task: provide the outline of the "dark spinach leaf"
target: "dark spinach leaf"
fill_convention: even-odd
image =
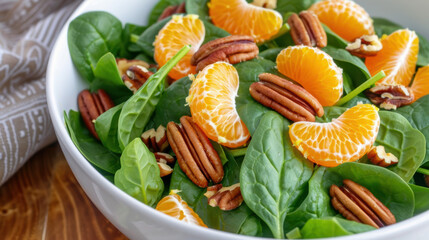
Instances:
[[[327,169],[327,170],[323,178],[323,185],[326,192],[328,192],[331,185],[335,184],[339,186],[343,185],[342,181],[345,179],[349,179],[365,187],[393,213],[397,222],[407,219],[413,216],[414,206],[414,195],[411,189],[406,182],[395,173],[385,168],[368,164],[353,162],[347,162],[336,167]]]
[[[252,83],[259,81],[258,75],[266,72],[273,73],[277,73],[276,66],[274,62],[267,60],[259,58],[237,64],[235,66],[239,75],[239,85],[238,96],[236,100],[236,105],[237,111],[241,119],[246,125],[250,133],[253,134],[262,116],[266,112],[270,110],[254,100],[251,96],[249,92],[249,88]]]
[[[310,6],[316,2],[320,1],[318,0],[283,0],[281,1],[277,1],[277,6],[275,10],[277,10],[284,18],[287,13],[292,12],[298,13],[309,8]]]
[[[298,201],[306,190],[306,185],[311,176],[313,168],[313,164],[304,158],[292,145],[288,136],[288,128],[289,122],[280,115],[272,111],[268,111],[262,118],[256,130],[250,143],[242,165],[240,174],[241,192],[246,203],[270,228],[275,238],[284,238],[284,222],[287,214],[295,209]]]
[[[209,13],[208,2],[209,4],[210,0],[186,0],[186,10],[187,14],[194,14],[198,15],[201,20],[204,20],[210,22],[211,20]]]
[[[150,151],[140,138],[136,138],[126,146],[120,158],[121,168],[115,173],[114,182],[116,186],[131,196],[144,203],[154,208],[160,199],[164,189],[164,185],[160,175],[160,171],[155,158],[154,154],[150,152]]]
[[[271,61],[276,62],[277,56],[283,49],[284,48],[272,48],[265,50],[259,53],[259,56],[266,59]]]
[[[118,124],[119,116],[123,106],[123,103],[108,110],[102,114],[95,120],[94,125],[97,133],[103,145],[107,148],[113,152],[117,153],[121,153],[121,150],[119,146],[118,138],[117,134],[118,128]]]
[[[122,46],[119,55],[119,57],[123,58],[132,59],[140,49],[131,38],[134,36],[140,36],[147,28],[147,26],[141,26],[129,23],[126,23],[122,33]]]
[[[109,52],[116,54],[121,45],[122,23],[114,16],[106,12],[97,11],[95,12],[88,12],[81,15],[71,21],[68,30],[68,42],[69,50],[73,63],[82,77],[90,83],[94,79],[93,70],[99,59],[105,54]]]
[[[409,185],[414,193],[415,200],[415,204],[414,215],[416,215],[426,211],[429,210],[429,200],[428,202],[429,196],[429,188],[416,185],[412,184],[409,184]]]
[[[111,174],[114,174],[120,167],[119,156],[106,148],[91,135],[89,131],[85,126],[80,116],[80,113],[72,110],[70,110],[68,116],[64,112],[64,118],[66,126],[72,140],[78,149],[87,160],[95,167]]]
[[[371,226],[364,224],[335,217],[330,218],[310,219],[304,226],[301,230],[302,237],[305,239],[322,238],[327,238],[341,236],[349,235],[375,230],[375,228]]]
[[[412,126],[420,131],[425,136],[426,140],[426,152],[425,157],[422,163],[422,166],[429,167],[429,123],[427,115],[429,111],[429,95],[428,95],[421,98],[412,104],[410,105],[399,108],[396,112],[400,114],[406,118],[410,122]]]
[[[326,167],[319,167],[313,174],[309,182],[308,195],[299,207],[295,211],[291,213],[286,216],[285,227],[285,232],[289,232],[293,229],[297,227],[302,228],[306,222],[310,219],[315,218],[320,218],[330,216],[335,216],[336,213],[331,206],[330,199],[331,199],[328,193],[323,187],[324,175],[326,171]]]
[[[207,21],[203,21],[205,29],[205,38],[203,44],[204,44],[210,41],[230,35],[228,32],[220,28],[219,28]]]
[[[154,47],[153,42],[154,44],[155,39],[159,32],[164,26],[167,22],[171,20],[171,17],[169,17],[164,19],[149,26],[140,36],[136,43],[135,44],[141,49],[135,48],[133,49],[137,51],[141,51],[144,53],[149,56],[154,56]],[[160,4],[164,1],[162,1],[158,3]]]
[[[165,9],[166,8],[170,6],[179,5],[186,0],[160,0],[154,7],[149,15],[148,24],[149,26],[155,24],[158,20],[158,19]]]

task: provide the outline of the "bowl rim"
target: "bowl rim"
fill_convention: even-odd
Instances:
[[[66,35],[70,21],[82,13],[86,12],[89,5],[97,1],[103,2],[101,0],[85,0],[75,10],[63,26],[55,42],[49,57],[46,76],[46,91],[48,108],[58,141],[62,140],[66,148],[72,156],[72,160],[67,159],[67,161],[75,161],[80,169],[92,179],[94,183],[101,184],[99,187],[111,191],[119,198],[124,201],[125,205],[138,208],[142,211],[146,212],[158,220],[163,221],[168,225],[187,231],[192,231],[203,236],[210,233],[213,237],[226,238],[239,238],[244,240],[263,239],[273,239],[269,238],[241,235],[211,228],[205,228],[179,221],[167,215],[162,213],[132,197],[117,187],[98,172],[80,152],[73,142],[66,128],[64,121],[63,111],[69,111],[64,109],[58,109],[56,103],[54,83],[55,75],[54,70],[55,66],[54,57],[61,47],[67,46],[67,42],[60,42],[62,36]],[[429,220],[429,210],[415,216],[389,226],[372,231],[345,236],[336,237],[332,239],[345,240],[354,239],[358,237],[361,239],[375,239],[384,238],[405,232],[412,227],[424,226],[424,220]],[[98,206],[96,207],[103,212]],[[325,239],[330,239],[332,238],[322,238]]]

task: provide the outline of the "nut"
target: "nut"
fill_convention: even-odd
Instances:
[[[157,161],[158,162],[159,162],[172,165],[175,162],[174,157],[173,158],[170,154],[159,152],[155,152],[154,154]]]
[[[122,79],[127,88],[129,89],[135,94],[140,87],[147,81],[152,74],[153,76],[153,72],[149,71],[147,68],[140,65],[132,65],[127,69],[125,74],[122,75]]]
[[[340,187],[333,185],[330,187],[331,202],[334,208],[340,212],[346,219],[370,225],[376,228],[378,228],[395,223],[396,221],[395,217],[386,206],[385,206],[366,188],[350,180],[343,180],[344,186]]]
[[[260,81],[253,83],[250,87],[250,93],[253,98],[260,103],[265,106],[273,109],[285,117],[295,122],[300,121],[315,121],[315,115],[320,117],[323,116],[324,112],[323,108],[316,98],[313,96],[303,88],[287,80],[272,74],[266,73],[259,74]]]
[[[255,6],[271,9],[275,9],[277,6],[277,0],[254,0],[251,4]]]
[[[424,177],[425,181],[427,187],[429,187],[429,175],[425,175]]]
[[[224,61],[229,63],[234,64],[241,62],[250,60],[256,57],[259,53],[259,49],[252,37],[248,36],[238,35],[232,35],[226,37],[213,40],[205,44],[196,52],[194,54],[191,59],[191,64],[196,67],[197,72],[203,69],[208,65],[220,61]]]
[[[222,184],[215,185],[208,188],[206,193],[204,194],[208,199],[208,204],[213,207],[218,207],[222,210],[226,211],[236,209],[242,204],[243,200],[240,189],[240,183],[235,184],[228,187],[222,187]]]
[[[293,40],[296,45],[304,45],[313,47],[317,47],[321,48],[326,47],[327,43],[327,37],[326,33],[321,24],[317,16],[311,11],[303,11],[298,15],[294,13],[288,18],[288,23],[290,27],[290,32]]]
[[[361,37],[356,39],[353,43],[348,44],[347,48],[345,49],[351,53],[351,54],[361,58],[363,58],[376,55],[383,47],[377,35],[365,35]]]
[[[208,183],[211,179],[214,183],[219,183],[223,178],[224,174],[222,162],[218,154],[207,137],[202,131],[197,124],[194,123],[191,117],[187,116],[180,117],[181,126],[173,122],[169,122],[167,126],[167,134],[169,143],[175,154],[180,167],[190,180],[198,186],[204,188],[208,186]]]
[[[414,95],[411,89],[407,87],[400,85],[390,85],[380,84],[366,91],[366,95],[371,101],[373,103],[381,106],[379,107],[387,110],[395,110],[399,107],[410,104],[414,101]]]
[[[160,16],[159,17],[157,21],[160,21],[174,14],[186,13],[185,5],[185,1],[179,5],[169,6],[166,8],[164,10]]]
[[[160,177],[163,177],[169,175],[173,172],[173,170],[170,166],[165,163],[159,162],[157,162],[158,166],[160,170]]]
[[[384,146],[375,146],[368,152],[367,156],[368,158],[373,164],[378,165],[382,167],[387,167],[391,165],[399,163],[398,162],[398,158],[394,155],[391,153],[386,153],[385,150]]]
[[[167,140],[167,135],[166,128],[161,125],[157,128],[156,132],[153,128],[146,131],[141,135],[141,139],[152,152],[162,152],[166,150],[168,148],[169,144]]]
[[[84,123],[94,137],[95,137],[99,140],[98,134],[95,132],[94,122],[96,118],[106,111],[114,106],[113,102],[108,95],[102,88],[96,91],[98,92],[90,93],[88,89],[81,91],[78,96],[78,107],[84,122]]]
[[[120,75],[121,76],[123,76],[129,68],[130,67],[136,65],[141,66],[146,68],[150,68],[150,65],[147,63],[143,61],[135,59],[134,60],[130,60],[123,58],[117,58],[116,61]]]

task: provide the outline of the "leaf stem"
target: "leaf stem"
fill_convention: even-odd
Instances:
[[[235,149],[228,149],[229,153],[234,157],[238,157],[243,156],[245,155],[247,151],[247,147],[243,148]]]
[[[422,168],[418,168],[416,171],[419,173],[426,175],[429,175],[429,170],[427,169]]]
[[[131,34],[130,37],[129,41],[132,43],[136,43],[138,41],[139,37],[139,35],[133,34]]]
[[[340,106],[346,103],[361,93],[365,90],[370,87],[381,79],[385,77],[386,76],[383,70],[382,70],[372,77],[370,78],[366,81],[356,88],[351,92],[339,100],[336,104],[336,106]]]

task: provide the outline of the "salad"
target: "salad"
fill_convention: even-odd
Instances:
[[[405,220],[429,209],[429,141],[429,123],[426,119],[429,100],[429,42],[418,33],[385,19],[372,17],[355,2],[348,0],[297,1],[293,0],[189,0],[160,0],[151,12],[146,26],[121,22],[108,12],[87,12],[74,19],[68,28],[68,45],[72,60],[81,77],[88,82],[88,88],[77,96],[79,111],[71,110],[63,116],[71,138],[81,153],[106,179],[137,200],[181,221],[238,234],[285,239],[334,237],[370,231]]]

